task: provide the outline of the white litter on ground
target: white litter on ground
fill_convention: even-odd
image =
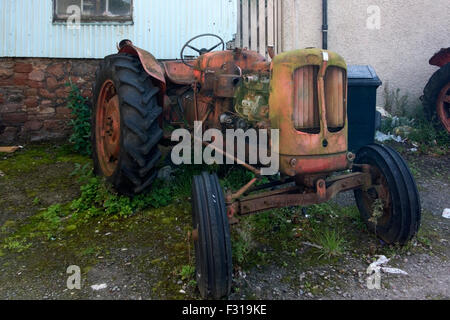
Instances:
[[[319,245],[308,242],[301,242],[305,245],[319,249],[323,249],[323,247]]]
[[[388,135],[383,133],[379,131],[377,131],[375,136],[375,140],[379,142],[385,142],[391,140],[401,143],[404,141],[400,136],[396,136],[391,134]]]
[[[383,116],[381,117],[385,117],[386,119],[386,117],[390,118],[392,117],[391,114],[382,107],[377,107],[376,110]]]
[[[107,288],[107,284],[100,284],[98,285],[92,285],[91,288],[95,291],[103,290]]]
[[[370,274],[374,272],[379,272],[380,270],[384,272],[385,273],[395,274],[408,275],[408,273],[402,270],[397,268],[383,267],[381,266],[386,264],[391,260],[389,259],[382,255],[383,256],[377,256],[378,260],[371,264],[368,269],[367,272]]]
[[[408,273],[400,269],[396,268],[395,268],[384,267],[380,269],[385,273],[395,274],[408,275]]]
[[[442,216],[444,217],[442,218],[450,219],[450,208],[446,208],[444,211]]]

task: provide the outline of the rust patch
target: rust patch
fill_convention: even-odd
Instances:
[[[440,67],[443,67],[445,64],[450,63],[450,48],[443,48],[432,57],[429,62],[432,66],[433,65]]]
[[[298,174],[309,174],[344,170],[348,168],[350,164],[346,155],[347,150],[348,128],[346,112],[347,95],[346,84],[346,79],[342,77],[346,70],[346,65],[343,59],[335,53],[318,49],[305,49],[279,55],[274,59],[269,102],[271,128],[280,129],[280,162],[281,172],[292,177]],[[331,83],[336,78],[342,79],[336,84]],[[326,79],[327,70],[332,70],[328,79]],[[327,61],[324,57],[324,51],[329,56]],[[343,110],[338,110],[339,106],[344,106]],[[338,124],[338,131],[333,127]],[[303,127],[301,132],[298,127]],[[336,99],[342,99],[339,103]],[[337,88],[332,88],[333,84]],[[340,71],[336,72],[334,68]]]
[[[318,180],[315,191],[307,193],[301,193],[299,187],[290,187],[279,190],[267,192],[243,198],[232,204],[228,204],[228,210],[233,214],[246,215],[261,212],[266,210],[291,206],[305,206],[327,202],[336,196],[338,193],[363,187],[365,180],[370,179],[369,173],[346,174],[328,181],[322,179]]]

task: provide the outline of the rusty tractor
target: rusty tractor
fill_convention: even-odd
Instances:
[[[442,49],[433,56],[429,61],[430,65],[437,66],[441,68],[435,72],[424,89],[423,102],[426,114],[431,121],[434,121],[437,117],[444,128],[450,133],[450,48]]]
[[[203,298],[219,299],[230,294],[232,279],[232,257],[230,235],[230,225],[238,222],[240,216],[288,206],[307,206],[328,201],[341,192],[354,190],[357,205],[365,222],[384,242],[405,244],[418,232],[421,218],[421,206],[415,181],[408,167],[399,154],[389,147],[375,144],[365,146],[355,154],[348,151],[347,91],[347,65],[343,58],[334,52],[311,48],[274,55],[273,50],[269,48],[270,61],[258,53],[241,48],[226,50],[225,42],[217,35],[205,34],[188,41],[183,48],[180,60],[158,61],[149,53],[133,45],[131,41],[125,40],[118,45],[118,53],[105,58],[98,69],[94,86],[93,121],[93,155],[96,173],[105,177],[121,194],[134,195],[147,190],[156,178],[161,154],[158,145],[171,137],[167,127],[193,130],[194,121],[203,121],[203,131],[212,128],[220,130],[254,128],[279,130],[279,174],[268,183],[260,183],[262,166],[240,163],[247,169],[252,171],[255,177],[240,189],[223,193],[217,175],[207,173],[194,177],[192,188],[193,239],[195,248],[197,285]],[[217,38],[217,44],[208,48],[196,48],[192,42],[201,37]],[[235,159],[234,153],[229,150],[215,150],[230,158]],[[184,55],[187,48],[196,52],[195,57]]]

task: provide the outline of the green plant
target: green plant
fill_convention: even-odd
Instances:
[[[314,231],[315,242],[322,248],[318,250],[322,251],[320,257],[334,258],[343,254],[345,249],[345,241],[339,233],[339,232],[333,229],[323,229]]]
[[[78,164],[80,163],[75,163],[75,167],[74,171],[70,174],[72,176],[76,176],[79,183],[86,183],[90,180],[89,179],[93,177],[93,172],[91,163],[87,163],[84,165]]]
[[[251,221],[247,220],[243,220],[233,231],[232,236],[232,248],[233,260],[241,264],[245,262],[249,253],[250,253],[255,244],[254,244],[252,236],[252,226]]]
[[[106,183],[99,178],[91,176],[86,184],[81,187],[81,196],[72,202],[70,207],[77,218],[86,221],[93,217],[105,216],[116,217],[127,217],[138,211],[149,207],[158,208],[169,205],[173,199],[171,187],[165,185],[163,181],[159,180],[155,182],[151,191],[147,193],[133,197],[121,196],[116,194],[109,189]]]
[[[408,95],[400,95],[401,90],[399,89],[394,90],[390,90],[387,83],[384,90],[384,98],[385,100],[384,109],[393,115],[403,117],[407,115],[407,108],[409,99]]]
[[[424,153],[431,151],[438,153],[446,154],[450,148],[450,135],[444,130],[436,127],[434,124],[424,117],[424,115],[419,113],[415,121],[414,126],[415,130],[409,135],[409,139],[414,142],[419,144],[419,150]],[[443,151],[439,151],[440,148]]]
[[[195,272],[195,267],[190,265],[183,265],[181,271],[179,274],[181,277],[183,281],[190,280],[194,278]]]
[[[405,110],[398,114],[398,116],[382,118],[380,131],[386,134],[397,134],[395,129],[401,127],[405,127],[408,134],[399,133],[416,147],[422,153],[427,154],[431,153],[441,155],[447,154],[450,147],[450,135],[444,130],[428,119],[425,114],[423,105],[418,103],[415,107],[406,109],[403,103],[398,102],[397,104],[400,104],[400,108]],[[391,104],[391,102],[387,102],[387,106]],[[398,100],[398,98],[392,100],[394,101]]]
[[[66,84],[70,89],[67,107],[71,110],[74,117],[71,121],[71,124],[73,132],[71,138],[70,136],[70,141],[73,145],[74,150],[79,153],[83,155],[91,155],[91,111],[88,105],[88,99],[82,96],[80,91],[78,87],[71,83]]]
[[[11,251],[20,253],[26,250],[31,247],[31,243],[27,243],[25,239],[20,239],[17,237],[11,237],[6,239],[5,239],[4,243],[3,248]]]
[[[377,228],[378,220],[383,216],[384,212],[384,205],[382,200],[380,199],[376,199],[373,204],[372,206],[372,210],[373,212],[371,217],[369,218],[369,222],[371,222],[375,227],[375,233]]]
[[[412,119],[404,117],[400,117],[394,116],[396,117],[389,117],[382,119],[381,124],[380,131],[386,134],[393,134],[395,128],[405,126],[414,126],[415,121]]]

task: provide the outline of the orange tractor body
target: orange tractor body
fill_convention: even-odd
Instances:
[[[194,131],[196,123],[201,122],[203,132],[213,128],[217,131],[258,129],[278,131],[279,141],[269,138],[268,145],[278,144],[279,174],[264,185],[262,177],[263,166],[236,161],[254,174],[254,178],[238,190],[229,190],[224,193],[216,175],[204,174],[194,177],[192,192],[193,229],[191,234],[195,244],[197,284],[203,297],[220,298],[230,293],[232,273],[231,245],[229,225],[239,222],[239,216],[287,206],[305,206],[326,202],[341,192],[354,190],[356,201],[363,219],[372,230],[387,243],[406,243],[417,233],[420,223],[420,201],[414,179],[400,155],[390,148],[379,145],[368,145],[353,155],[348,149],[347,84],[347,66],[343,58],[334,52],[312,48],[271,55],[271,62],[256,52],[243,49],[225,50],[225,42],[216,35],[207,35],[220,39],[220,43],[209,49],[198,49],[191,44],[197,37],[186,43],[181,52],[181,60],[159,61],[149,53],[136,47],[127,39],[119,44],[119,53],[105,58],[100,65],[94,90],[93,127],[92,131],[94,166],[97,173],[106,177],[120,193],[134,195],[150,188],[158,173],[158,163],[162,156],[158,146],[161,141],[170,139],[171,133],[178,128]],[[216,148],[215,152],[238,161],[231,150]],[[187,59],[183,54],[186,48],[196,51],[199,58]],[[258,142],[257,148],[268,148],[264,143]],[[213,51],[221,45],[222,51]]]

